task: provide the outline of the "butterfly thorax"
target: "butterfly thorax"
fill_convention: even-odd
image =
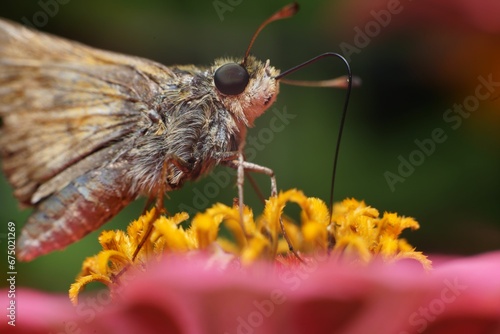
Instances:
[[[222,65],[233,60],[218,60],[214,66],[207,68],[201,68],[193,66],[179,66],[171,67],[172,79],[159,85],[164,89],[155,96],[144,111],[140,129],[135,135],[133,147],[125,158],[132,160],[131,167],[127,173],[132,185],[131,192],[149,194],[159,191],[167,191],[180,188],[186,180],[194,180],[207,173],[224,159],[228,157],[227,152],[236,152],[245,136],[247,127],[274,102],[278,89],[277,83],[273,78],[278,72],[267,63],[263,63],[251,58],[249,65],[250,82],[244,92],[235,96],[230,96],[220,93],[214,85],[214,71]]]

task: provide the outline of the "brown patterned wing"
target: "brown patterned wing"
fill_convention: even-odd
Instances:
[[[129,162],[119,157],[132,148],[135,139],[147,124],[147,113],[154,98],[171,82],[173,75],[169,69],[151,61],[98,50],[53,36],[30,30],[20,25],[0,19],[0,150],[3,168],[19,202],[35,208],[23,230],[18,243],[19,250],[18,259],[29,260],[56,249],[61,249],[97,228],[115,215],[138,194],[130,194],[129,186],[123,178]]]
[[[3,124],[0,135],[0,148],[4,170],[15,191],[15,195],[22,204],[30,206],[37,203],[42,198],[62,188],[73,175],[57,176],[64,170],[111,143],[122,140],[132,133],[137,132],[141,115],[148,107],[148,102],[161,90],[160,83],[169,81],[172,76],[168,68],[150,61],[98,50],[53,36],[33,31],[5,20],[0,20],[0,115]],[[87,163],[83,169],[95,167]],[[85,172],[80,168],[76,173]]]

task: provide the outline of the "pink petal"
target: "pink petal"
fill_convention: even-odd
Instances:
[[[4,289],[0,290],[0,304],[5,315],[0,323],[0,333],[27,333],[31,334],[42,333],[46,334],[50,331],[59,332],[71,332],[73,327],[77,327],[77,319],[74,309],[66,295],[54,295],[23,288],[15,290],[15,298],[9,298],[9,289]],[[14,318],[9,318],[11,311],[15,318],[15,326],[8,325]],[[15,311],[7,309],[11,306],[11,301],[14,301]]]
[[[377,16],[383,23],[383,28],[394,28],[394,23],[399,24],[416,24],[428,26],[431,25],[441,26],[448,25],[464,25],[471,26],[481,31],[489,33],[500,32],[500,2],[496,0],[478,0],[474,1],[466,0],[424,0],[420,1],[378,0],[356,0],[342,4],[342,9],[334,8],[336,14],[340,11],[348,17],[350,21],[359,24],[364,21],[368,21],[375,20]]]
[[[356,268],[324,260],[308,267],[283,267],[273,270],[269,265],[259,264],[251,268],[206,269],[206,258],[170,258],[122,286],[121,299],[111,302],[105,293],[81,297],[82,304],[75,311],[65,299],[28,291],[19,295],[19,317],[16,328],[25,334],[37,327],[40,332],[60,328],[78,317],[78,328],[84,333],[303,333],[465,333],[500,332],[500,251],[473,257],[442,260],[432,272],[426,273],[412,262],[402,262],[392,265],[374,264],[364,268]]]

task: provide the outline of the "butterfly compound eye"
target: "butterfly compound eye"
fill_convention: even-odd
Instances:
[[[243,92],[248,84],[249,80],[249,75],[246,69],[242,66],[238,64],[234,63],[229,63],[224,65],[223,65],[216,70],[214,76],[214,82],[216,87],[222,94],[229,95],[237,95]]]

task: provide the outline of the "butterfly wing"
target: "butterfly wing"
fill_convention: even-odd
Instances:
[[[21,259],[30,259],[73,242],[108,220],[138,194],[129,194],[123,178],[127,165],[119,159],[132,145],[135,137],[142,131],[153,100],[175,76],[168,68],[148,60],[102,51],[60,38],[28,29],[20,25],[0,19],[0,116],[2,120],[0,131],[0,150],[4,172],[14,189],[14,194],[21,204],[35,207],[35,211],[29,219],[20,240],[21,248],[30,250],[22,251]]]
[[[83,158],[139,129],[137,127],[142,114],[149,108],[148,103],[161,89],[158,83],[168,81],[171,75],[167,68],[149,61],[101,51],[59,38],[27,29],[19,25],[1,20],[0,25],[0,114],[3,123],[0,144],[4,170],[20,202],[26,205],[33,205],[47,193],[33,197],[40,186]],[[60,183],[51,190],[61,189]]]

